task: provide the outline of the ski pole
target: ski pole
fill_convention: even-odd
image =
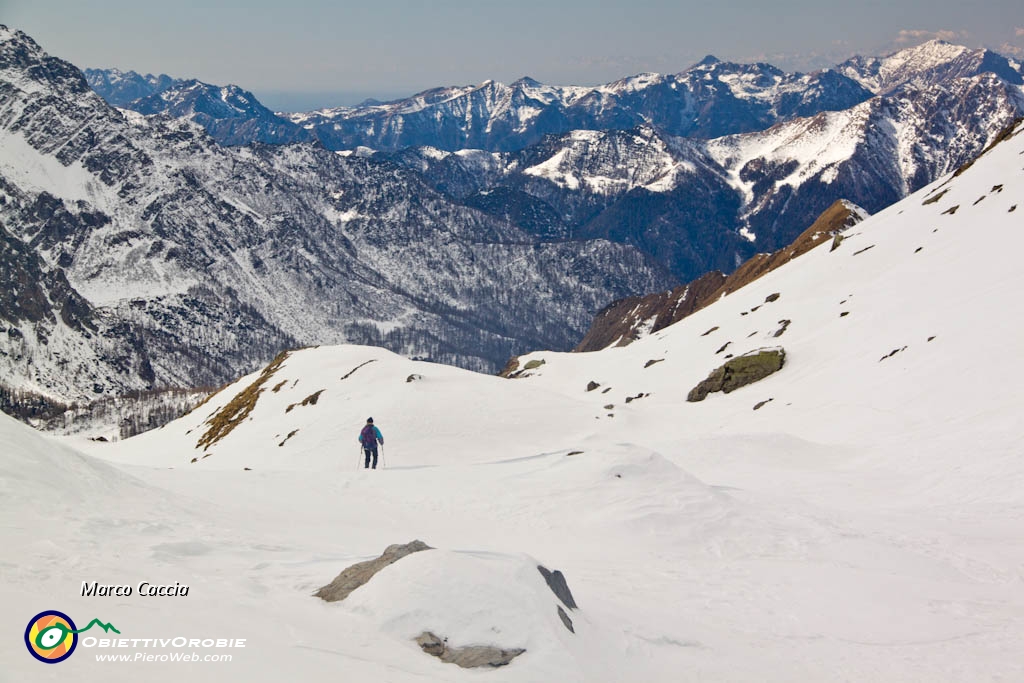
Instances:
[[[386,461],[384,453],[383,444],[383,443],[380,444],[381,458],[381,463],[382,469],[386,469]]]

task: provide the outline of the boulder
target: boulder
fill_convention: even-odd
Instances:
[[[761,349],[729,360],[723,365],[711,372],[709,376],[690,391],[686,401],[697,402],[704,400],[708,394],[719,391],[726,393],[762,379],[781,369],[785,361],[785,351],[780,347],[768,349]]]
[[[575,602],[564,576],[559,570],[551,571],[541,565],[536,566],[549,587],[558,599],[567,607],[571,609],[576,609],[577,605]]]
[[[394,544],[387,547],[382,555],[375,559],[355,564],[345,569],[329,584],[319,589],[314,595],[330,602],[344,600],[349,594],[366,583],[378,572],[411,553],[433,549],[418,539],[406,544]]]
[[[447,638],[441,638],[429,631],[425,631],[415,639],[424,652],[439,658],[442,662],[453,663],[463,668],[497,667],[507,665],[516,657],[525,652],[524,648],[514,648],[506,649],[495,646],[481,645],[474,645],[458,647],[452,647],[448,645]]]

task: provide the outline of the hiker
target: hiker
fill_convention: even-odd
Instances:
[[[363,452],[365,456],[365,463],[364,468],[370,468],[372,454],[372,468],[376,470],[378,457],[378,450],[377,446],[378,442],[383,446],[383,438],[381,432],[373,423],[373,418],[369,417],[358,438],[362,446]]]

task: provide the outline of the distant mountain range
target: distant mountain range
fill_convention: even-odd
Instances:
[[[727,275],[755,254],[784,248],[835,202],[845,198],[872,214],[968,160],[1024,110],[1020,65],[990,52],[933,42],[880,59],[858,58],[814,74],[788,74],[766,64],[741,65],[708,58],[677,75],[644,74],[599,87],[552,87],[531,80],[432,90],[402,101],[302,114],[274,114],[242,88],[116,71],[81,71],[45,53],[25,34],[2,28],[0,46],[0,275],[20,285],[0,298],[0,384],[67,400],[118,394],[126,390],[217,384],[270,358],[282,347],[347,342],[380,344],[398,352],[493,372],[511,355],[533,348],[570,349],[580,341],[594,313],[615,299],[669,288],[716,270]]]
[[[526,77],[509,85],[488,81],[478,86],[434,89],[397,102],[275,116],[246,91],[130,72],[88,71],[90,84],[111,102],[124,102],[136,112],[191,118],[222,143],[317,141],[329,149],[383,157],[421,173],[434,188],[468,206],[512,222],[543,241],[598,237],[637,246],[686,282],[714,269],[728,272],[755,253],[778,250],[791,242],[836,200],[849,199],[872,214],[961,164],[982,149],[996,132],[1024,111],[1021,65],[991,51],[932,41],[882,58],[854,57],[836,67],[809,74],[788,74],[768,64],[735,64],[708,57],[677,75],[643,74],[598,87],[546,86]]]
[[[846,110],[873,97],[907,85],[929,86],[991,72],[1011,85],[1022,85],[1021,65],[987,49],[972,49],[936,40],[883,57],[854,57],[835,67],[807,74],[787,73],[771,65],[722,62],[711,55],[678,74],[645,73],[596,87],[545,85],[527,77],[508,85],[490,80],[474,86],[435,88],[398,101],[274,116],[251,94],[235,86],[215,86],[196,81],[110,70],[86,69],[88,83],[111,104],[149,114],[161,112],[193,118],[221,143],[318,141],[332,151],[362,147],[389,152],[415,146],[429,146],[448,151],[471,149],[514,152],[541,141],[544,136],[578,130],[622,130],[645,124],[673,136],[708,138],[763,130],[777,123],[824,112]]]
[[[342,156],[313,145],[222,147],[190,120],[119,112],[93,93],[76,67],[44,53],[25,33],[0,28],[0,276],[17,285],[0,296],[0,383],[70,401],[159,387],[215,385],[270,358],[282,348],[345,341],[383,345],[407,354],[494,372],[513,351],[541,347],[570,348],[586,328],[593,313],[612,298],[673,283],[668,274],[635,248],[602,240],[542,242],[511,223],[456,203],[428,186],[420,175],[386,160]]]

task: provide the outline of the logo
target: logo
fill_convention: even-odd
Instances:
[[[106,631],[120,632],[110,624],[105,624],[94,618],[84,629],[77,629],[72,619],[64,613],[54,610],[48,610],[38,614],[29,621],[24,637],[26,646],[33,657],[42,662],[52,664],[61,662],[71,656],[78,644],[78,634],[88,630],[95,625]]]

